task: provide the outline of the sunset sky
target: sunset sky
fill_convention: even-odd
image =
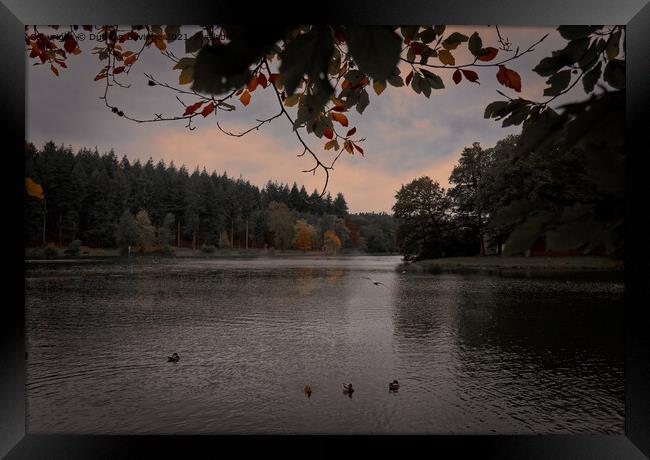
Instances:
[[[456,86],[451,79],[452,70],[439,69],[435,72],[443,78],[446,89],[432,91],[430,100],[410,89],[388,87],[381,96],[376,96],[370,87],[370,104],[361,117],[355,110],[349,112],[350,126],[356,126],[360,136],[368,139],[363,144],[365,157],[343,154],[331,175],[329,189],[332,193],[343,192],[352,212],[371,211],[390,211],[400,185],[427,174],[447,188],[449,175],[463,148],[477,142],[489,147],[508,134],[518,132],[520,127],[502,128],[499,122],[482,118],[487,103],[503,98],[496,92],[498,88],[510,96],[544,100],[542,94],[546,79],[530,71],[540,60],[566,44],[554,28],[500,27],[501,34],[523,51],[548,32],[550,36],[532,52],[506,64],[522,76],[521,95],[496,83],[497,67],[477,68],[481,85],[464,80]],[[27,100],[26,139],[40,147],[49,140],[77,149],[84,146],[105,151],[113,148],[118,156],[126,155],[130,159],[174,161],[177,166],[184,164],[191,172],[196,166],[246,179],[260,186],[270,180],[302,184],[310,191],[323,185],[322,171],[313,176],[299,171],[313,167],[313,163],[307,156],[300,158],[296,156],[302,149],[286,119],[280,118],[243,138],[229,137],[218,131],[215,117],[197,120],[196,129],[190,132],[183,121],[139,124],[121,118],[110,112],[99,98],[104,92],[104,81],[92,81],[102,65],[96,55],[90,54],[94,43],[88,40],[80,43],[82,54],[70,57],[67,62],[69,68],[56,77],[47,66],[32,66],[33,60],[27,61]],[[171,91],[158,87],[148,87],[143,72],[151,73],[159,80],[177,84],[179,71],[171,69],[173,63],[152,47],[140,59],[124,82],[132,84],[129,89],[113,88],[112,102],[136,118],[150,118],[154,112],[180,116],[183,110]],[[248,108],[235,99],[236,112],[219,114],[220,125],[232,132],[242,131],[255,123],[255,119],[277,114],[277,102],[271,88],[259,88],[254,92]],[[469,34],[478,30],[485,46],[498,46],[495,27],[448,26],[448,30]],[[324,139],[305,135],[313,150],[325,160],[333,157],[332,152],[323,150]],[[582,85],[578,84],[567,94],[556,100],[554,106],[584,98]],[[464,43],[454,54],[457,63],[471,62]],[[170,44],[170,49],[183,56],[184,43]],[[496,61],[508,56],[500,51]],[[185,98],[187,104],[195,101]]]

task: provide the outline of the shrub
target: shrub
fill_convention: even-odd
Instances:
[[[66,254],[75,256],[79,254],[80,252],[81,241],[77,239],[73,240],[65,250],[64,253]]]

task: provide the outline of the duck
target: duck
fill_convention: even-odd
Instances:
[[[180,358],[178,354],[175,352],[170,356],[168,358],[168,362],[174,362],[174,363],[178,362]]]
[[[310,386],[308,385],[306,385],[303,390],[305,395],[306,395],[309,399],[312,393],[312,390]]]
[[[398,391],[400,386],[397,380],[393,380],[395,381],[389,383],[389,391]]]
[[[343,393],[351,396],[354,391],[352,384],[350,383],[347,384],[343,383],[342,386]]]

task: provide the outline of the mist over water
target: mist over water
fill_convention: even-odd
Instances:
[[[624,285],[621,280],[592,276],[533,277],[470,273],[399,273],[399,257],[283,258],[261,259],[187,259],[74,262],[28,262],[26,272],[27,390],[27,428],[29,433],[216,433],[486,433],[623,433],[624,413]],[[341,383],[353,382],[355,390],[351,399],[341,392]],[[388,381],[400,381],[400,391],[389,394]],[[181,355],[178,363],[166,362],[173,351]],[[302,390],[308,384],[314,392],[308,399]],[[375,286],[366,276],[384,284]]]

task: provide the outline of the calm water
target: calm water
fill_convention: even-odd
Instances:
[[[134,262],[29,262],[26,271],[27,363],[27,423],[29,432],[68,433],[359,433],[623,433],[624,387],[623,282],[605,279],[505,277],[482,274],[399,274],[397,257],[360,257],[330,259],[186,260]],[[356,390],[351,399],[341,393],[341,382],[352,382]],[[402,388],[395,394],[388,393],[388,382],[398,378]],[[181,362],[168,364],[166,356],[178,351]],[[310,399],[302,393],[306,383],[314,390]],[[365,276],[386,284],[376,287]]]

